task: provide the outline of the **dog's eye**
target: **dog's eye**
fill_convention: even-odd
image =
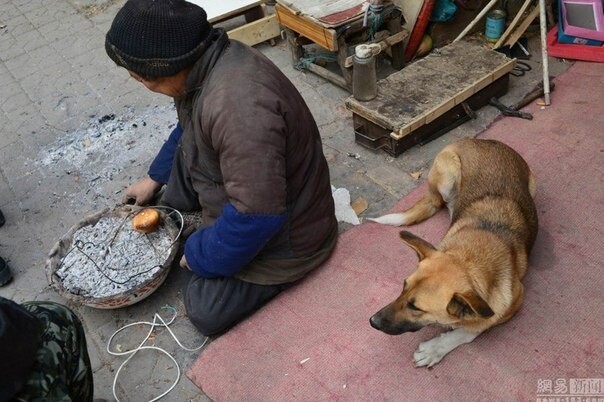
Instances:
[[[409,301],[407,304],[407,307],[411,310],[419,312],[420,312],[424,311],[422,310],[415,305],[413,301]]]

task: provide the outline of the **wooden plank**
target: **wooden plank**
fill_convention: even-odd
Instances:
[[[273,14],[234,29],[228,32],[228,38],[238,40],[250,46],[253,46],[257,44],[276,37],[280,36],[280,27],[277,21],[276,15]]]
[[[510,59],[502,68],[497,71],[496,70],[493,74],[493,81],[497,80],[498,79],[504,75],[512,71],[515,66],[516,62],[516,59]]]
[[[290,29],[311,40],[318,45],[328,50],[337,51],[338,49],[336,34],[335,30],[327,29],[316,23],[312,20],[303,16],[294,14],[292,11],[278,4],[274,7],[280,24]]]
[[[476,91],[475,92],[475,87],[471,86],[469,86],[463,90],[458,93],[455,97],[456,104],[460,104],[461,103],[465,100],[471,97]]]
[[[525,0],[524,4],[521,7],[512,21],[493,47],[495,49],[499,48],[503,44],[504,40],[509,36],[514,29],[530,4],[533,0]]]
[[[456,96],[454,96],[445,100],[439,105],[435,108],[427,112],[424,117],[424,124],[427,124],[434,120],[451,109],[458,104],[457,101]]]
[[[520,25],[514,31],[505,42],[504,46],[506,45],[513,46],[518,40],[522,36],[533,21],[539,14],[540,10],[537,4],[531,11],[524,19]]]
[[[330,71],[329,70],[314,63],[308,63],[305,68],[314,73],[318,75],[348,91],[351,91],[351,84],[347,82],[345,78],[341,76]]]

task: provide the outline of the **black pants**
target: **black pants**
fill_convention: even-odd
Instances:
[[[198,196],[193,186],[189,172],[185,164],[181,142],[179,142],[175,151],[174,158],[171,170],[169,181],[160,199],[160,205],[165,205],[177,209],[182,212],[187,212],[200,211],[201,207],[199,203]]]
[[[185,292],[185,305],[189,319],[202,334],[206,336],[218,335],[226,331],[236,324],[256,311],[282,291],[290,287],[293,283],[274,285],[260,285],[242,281],[233,277],[227,277],[208,279],[193,274]]]
[[[293,283],[278,285],[259,285],[242,281],[233,277],[206,279],[193,274],[185,291],[185,304],[188,316],[191,321],[201,333],[207,336],[217,335],[223,333],[242,320],[256,311],[286,288],[290,287]],[[161,199],[160,203],[184,211],[197,211],[201,209],[196,193],[192,185],[189,173],[186,167],[180,143],[176,151],[168,186]]]

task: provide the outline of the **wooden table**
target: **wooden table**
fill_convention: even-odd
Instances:
[[[383,50],[390,49],[392,67],[399,71],[403,66],[403,42],[408,33],[401,28],[401,11],[390,3],[386,4],[381,14],[382,23],[376,32],[372,32],[369,26],[364,26],[364,8],[369,4],[364,0],[277,0],[276,13],[280,24],[284,27],[294,66],[306,69],[317,74],[348,91],[352,91],[352,56],[355,46],[362,43],[380,43]],[[338,67],[335,72],[318,64],[311,58],[306,57],[305,45],[315,44],[326,51],[335,53],[335,57]]]
[[[252,46],[265,41],[270,40],[280,35],[280,28],[275,14],[269,15],[265,5],[266,1],[244,0],[187,0],[201,7],[206,11],[208,21],[213,24],[223,22],[242,15],[245,16],[245,24],[227,32],[230,39],[235,39]]]

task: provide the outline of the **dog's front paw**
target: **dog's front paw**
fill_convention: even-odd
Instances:
[[[413,356],[415,365],[417,367],[427,367],[429,368],[436,364],[440,362],[444,356],[449,352],[442,347],[441,342],[439,342],[439,338],[434,338],[428,341],[420,343],[416,351]]]
[[[429,368],[440,362],[444,356],[460,345],[470,342],[476,338],[480,333],[470,332],[461,328],[457,329],[443,333],[439,336],[425,342],[420,343],[418,348],[414,355],[414,360],[416,367],[423,367],[427,366]]]

